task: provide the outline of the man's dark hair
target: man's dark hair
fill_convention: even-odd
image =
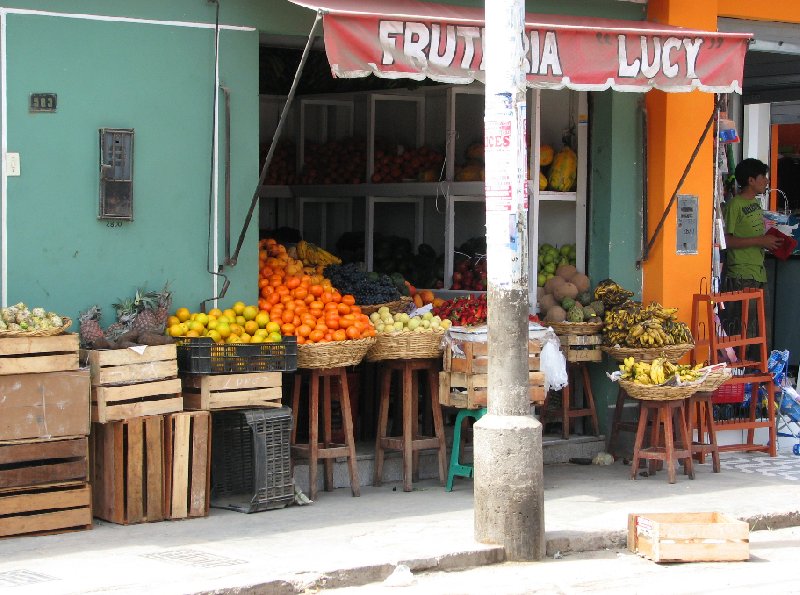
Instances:
[[[735,177],[738,185],[742,188],[746,187],[750,178],[756,178],[760,175],[766,175],[768,171],[768,166],[759,160],[754,158],[748,158],[741,161],[735,168]]]

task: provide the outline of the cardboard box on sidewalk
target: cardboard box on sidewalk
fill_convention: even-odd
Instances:
[[[749,527],[747,523],[717,512],[703,512],[695,513],[683,512],[675,513],[629,514],[627,546],[630,551],[657,562],[688,562],[745,561],[749,559]]]
[[[0,375],[0,441],[9,441],[84,436],[89,434],[90,424],[90,379],[88,370],[65,371],[7,375]]]

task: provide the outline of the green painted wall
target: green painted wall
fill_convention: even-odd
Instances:
[[[642,203],[642,173],[644,166],[642,159],[641,95],[636,93],[607,92],[591,94],[590,167],[590,199],[588,220],[589,272],[594,283],[609,277],[635,293],[635,299],[641,299],[642,275],[635,265],[641,256]],[[600,423],[605,432],[609,420],[616,397],[616,386],[607,379],[604,371],[616,369],[616,362],[606,359],[603,365],[592,365],[592,384]]]
[[[212,277],[207,271],[207,260],[214,67],[213,30],[11,14],[7,22],[8,148],[21,154],[21,176],[8,179],[8,300],[53,308],[76,319],[78,311],[96,302],[104,308],[104,324],[115,321],[111,302],[133,294],[143,284],[154,290],[170,280],[176,304],[196,308],[200,301],[213,296]],[[232,92],[232,236],[236,241],[258,177],[258,31],[222,31],[220,45],[221,82]],[[99,178],[98,129],[104,127],[135,128],[134,221],[115,228],[97,219]],[[257,298],[256,224],[250,230],[237,267],[226,271],[232,283],[224,303],[242,299],[252,302]],[[29,93],[39,91],[58,93],[57,114],[28,114],[27,105]],[[40,2],[36,8],[58,8],[63,11],[88,12],[102,4],[104,14],[113,13],[113,5],[128,6],[127,2]],[[168,2],[175,12],[170,17],[196,21],[209,12],[205,2]],[[143,1],[139,17],[168,18],[163,10],[146,11],[161,4]]]

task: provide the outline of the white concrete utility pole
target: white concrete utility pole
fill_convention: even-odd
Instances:
[[[485,7],[484,59],[486,76],[485,101],[485,175],[488,276],[488,414],[475,424],[474,447],[475,536],[477,541],[504,545],[508,560],[536,560],[545,555],[542,437],[542,425],[530,414],[528,354],[528,279],[527,228],[528,222],[525,73],[523,69],[524,0],[486,0]]]

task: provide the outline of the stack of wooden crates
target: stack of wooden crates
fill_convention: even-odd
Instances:
[[[290,445],[291,411],[282,407],[282,373],[296,370],[297,347],[295,337],[285,337],[278,343],[216,345],[206,338],[185,340],[178,348],[178,357],[184,409],[212,414],[213,448],[211,456],[211,506],[246,512],[255,512],[288,504],[294,497],[290,460]]]
[[[16,535],[35,535],[92,528],[92,501],[89,483],[89,372],[79,369],[78,337],[75,333],[47,337],[16,337],[0,338],[0,537]]]
[[[443,358],[443,370],[439,375],[439,400],[442,405],[465,409],[478,409],[487,406],[488,380],[488,344],[484,341],[458,340],[457,352],[452,344],[448,343],[445,348]],[[529,355],[529,397],[532,404],[541,405],[545,400],[544,375],[540,370],[540,362],[541,342],[530,338],[528,347]]]
[[[92,483],[95,516],[114,523],[127,524],[207,516],[209,508],[211,422],[208,412],[184,412],[175,344],[112,350],[86,350],[81,352],[81,360],[88,365],[91,376],[92,452]]]

